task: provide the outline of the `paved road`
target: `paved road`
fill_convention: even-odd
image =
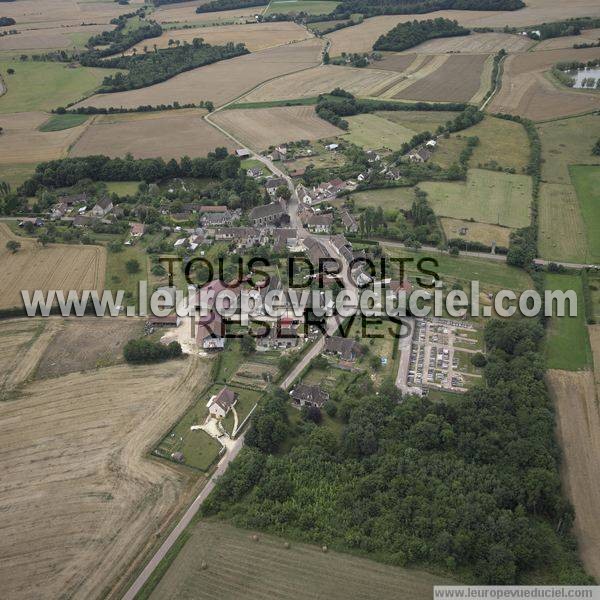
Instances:
[[[219,462],[214,473],[190,506],[181,519],[165,540],[156,553],[149,561],[144,569],[123,597],[123,600],[133,600],[143,586],[157,567],[160,562],[166,555],[181,534],[189,524],[198,511],[201,505],[215,487],[217,478],[223,474],[229,465],[235,458],[243,446],[244,438],[242,434],[227,451]]]

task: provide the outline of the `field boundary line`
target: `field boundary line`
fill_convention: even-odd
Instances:
[[[498,68],[496,84],[489,97],[484,101],[479,110],[483,112],[491,101],[492,101],[502,88],[503,81],[504,67],[504,63],[508,55],[504,55],[500,60],[498,64]]]

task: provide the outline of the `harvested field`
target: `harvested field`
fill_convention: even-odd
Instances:
[[[18,29],[20,34],[0,37],[0,51],[11,50],[37,50],[44,49],[48,50],[57,49],[66,49],[74,46],[74,34],[85,34],[89,37],[101,32],[115,28],[111,25],[92,25],[88,26],[74,26],[66,28],[62,27],[38,29]]]
[[[380,95],[382,98],[391,99],[401,92],[415,83],[427,77],[443,66],[448,59],[450,55],[417,55],[416,58],[395,82],[385,88]]]
[[[152,17],[161,24],[176,23],[197,24],[201,25],[206,23],[219,22],[227,23],[232,22],[244,22],[253,19],[254,15],[262,9],[262,7],[239,8],[230,10],[205,13],[196,13],[195,10],[198,5],[206,3],[207,0],[202,0],[191,2],[185,2],[161,6],[153,13]]]
[[[600,37],[600,29],[586,29],[581,30],[581,34],[577,36],[567,36],[547,39],[537,43],[533,49],[535,51],[554,50],[564,48],[572,48],[574,44],[591,43],[597,42]]]
[[[429,203],[437,215],[459,219],[473,219],[477,222],[516,228],[528,225],[530,221],[530,207],[532,195],[530,177],[522,175],[514,175],[478,169],[469,169],[466,184],[458,183],[424,182],[419,186],[429,194]]]
[[[45,113],[37,112],[27,112],[8,115],[0,115],[0,125],[3,129],[2,138],[2,144],[0,144],[0,165],[6,164],[11,165],[22,163],[40,162],[60,158],[66,156],[68,149],[85,130],[85,124],[69,129],[50,132],[42,132],[37,129],[46,122],[48,117]]]
[[[189,358],[159,365],[136,367],[122,365],[87,374],[72,374],[27,385],[18,401],[0,404],[0,431],[3,441],[2,509],[0,513],[0,575],[4,595],[13,598],[56,597],[86,598],[104,595],[129,565],[143,556],[169,521],[188,499],[192,481],[187,473],[146,457],[151,445],[191,402],[208,377],[208,364]]]
[[[489,58],[485,55],[450,55],[443,64],[443,68],[438,68],[427,76],[414,83],[395,95],[394,98],[416,100],[462,102],[469,101],[481,87],[481,78],[485,61]]]
[[[367,68],[381,70],[388,70],[402,73],[406,71],[413,63],[417,59],[417,55],[413,53],[402,54],[398,53],[384,53],[382,60],[370,62]]]
[[[579,263],[585,263],[590,261],[585,223],[582,218],[580,205],[574,187],[569,184],[562,184],[542,183],[540,191],[539,212],[538,248],[542,258],[550,260]]]
[[[50,289],[65,290],[102,290],[104,286],[104,279],[106,260],[106,249],[96,246],[83,246],[51,244],[44,248],[32,239],[16,237],[5,224],[0,223],[0,257],[4,270],[0,285],[0,309],[22,306],[20,290],[27,289],[31,292],[37,289],[45,291]],[[18,240],[23,247],[14,255],[5,248],[8,240]]]
[[[511,232],[510,228],[487,224],[448,218],[441,218],[440,220],[447,239],[463,239],[467,241],[479,242],[490,246],[494,243],[498,246],[508,248],[509,244],[509,236]],[[462,234],[460,232],[466,230],[466,233]]]
[[[313,106],[296,106],[292,107],[277,107],[261,109],[241,109],[220,111],[213,116],[212,120],[246,145],[254,149],[264,150],[273,145],[285,142],[333,137],[343,133],[340,129],[319,118],[316,114]]]
[[[600,454],[600,413],[597,399],[598,381],[594,382],[594,375],[591,371],[574,372],[559,370],[548,370],[547,375],[547,382],[556,407],[558,434],[563,456],[562,467],[562,478],[569,498],[575,510],[574,533],[577,539],[581,558],[588,573],[596,578],[600,578],[600,494],[600,462],[597,458]],[[595,349],[595,359],[596,369],[600,369],[600,332],[598,326],[589,327]]]
[[[111,318],[86,317],[82,318],[62,318],[58,320],[59,328],[40,360],[36,372],[36,378],[42,378],[62,376],[73,372],[93,370],[123,362],[122,349],[126,342],[132,339],[143,335],[144,323],[143,319],[125,318]]]
[[[349,598],[364,599],[424,600],[431,598],[433,585],[448,585],[454,583],[423,571],[385,565],[351,555],[334,552],[323,553],[319,546],[291,542],[291,548],[284,549],[284,539],[261,533],[258,542],[253,541],[251,532],[235,528],[223,522],[202,520],[188,530],[191,536],[151,595],[151,599],[180,598],[214,599],[226,588],[228,600],[256,600],[260,599],[297,600],[309,598],[325,598],[336,600]],[[206,560],[208,568],[202,571],[197,565]],[[310,579],[305,576],[307,572],[311,573]]]
[[[167,48],[169,40],[191,43],[194,38],[202,38],[206,44],[223,45],[229,42],[244,43],[249,50],[253,52],[281,45],[304,40],[312,36],[307,30],[292,22],[276,22],[274,23],[256,23],[240,25],[224,25],[213,27],[205,27],[193,29],[171,30],[165,31],[162,36],[141,42],[134,47],[138,53],[143,53],[144,46],[152,49],[154,43],[160,48]]]
[[[411,52],[416,52],[420,54],[434,54],[453,53],[476,54],[494,54],[503,49],[510,53],[514,53],[523,52],[533,45],[533,41],[525,36],[501,33],[473,33],[466,36],[449,37],[430,40],[411,49]]]
[[[474,150],[470,163],[471,165],[481,167],[489,165],[515,169],[517,173],[525,171],[530,159],[530,151],[529,142],[524,127],[518,123],[487,116],[480,123],[460,133],[464,136],[475,136],[479,138],[479,144]]]
[[[177,101],[181,103],[196,103],[200,100],[211,100],[218,106],[231,101],[266,80],[318,64],[322,45],[322,40],[313,39],[282,46],[222,61],[181,74],[164,82],[141,89],[124,92],[96,95],[82,102],[78,106],[108,107],[112,106],[135,107],[148,104],[155,105]]]
[[[366,69],[329,65],[322,65],[315,68],[292,74],[266,83],[244,96],[242,102],[258,102],[311,97],[330,92],[336,87],[340,87],[354,94],[361,96],[376,96],[399,80],[401,76],[393,72],[371,69]]]
[[[569,165],[578,164],[600,164],[600,156],[591,155],[591,149],[599,137],[600,125],[600,115],[589,115],[580,117],[544,123],[537,126],[541,138],[542,148],[542,179],[549,182],[571,184]]]
[[[162,157],[166,159],[179,158],[185,155],[192,156],[204,156],[217,147],[226,147],[233,150],[233,144],[230,139],[204,121],[202,117],[206,111],[190,109],[186,110],[146,113],[111,115],[103,115],[96,117],[70,151],[70,156],[84,156],[98,154],[103,154],[113,157],[123,156],[129,152],[136,158]]]
[[[551,80],[548,72],[556,62],[575,60],[586,61],[598,57],[599,53],[597,48],[574,50],[575,49],[551,50],[543,52],[531,52],[510,56],[505,61],[501,88],[489,105],[490,112],[517,114],[538,121],[548,120],[587,112],[600,108],[600,93],[571,90]]]

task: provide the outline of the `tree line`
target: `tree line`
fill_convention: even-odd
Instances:
[[[196,13],[203,13],[252,7],[257,6],[264,6],[269,4],[269,0],[212,0],[212,1],[202,4],[196,8]]]
[[[166,345],[143,338],[139,339],[129,340],[125,345],[123,350],[125,360],[130,363],[139,364],[158,362],[175,358],[179,358],[182,354],[182,349],[178,341],[174,341]]]
[[[577,558],[575,541],[569,533],[575,514],[562,494],[558,467],[560,454],[554,435],[555,425],[553,406],[544,384],[544,361],[541,349],[544,328],[535,320],[491,321],[484,332],[488,358],[484,368],[484,383],[449,403],[414,397],[399,398],[392,381],[382,385],[377,396],[367,377],[348,387],[336,410],[344,425],[341,435],[306,421],[294,429],[287,417],[287,397],[277,391],[260,404],[246,438],[247,446],[224,474],[202,509],[204,514],[232,520],[236,526],[258,529],[369,556],[396,565],[423,565],[458,574],[465,583],[510,584],[525,582],[533,575],[538,583],[590,584]],[[282,452],[286,439],[295,440],[290,451]]]
[[[470,35],[470,30],[459,25],[457,21],[443,18],[437,18],[431,20],[406,22],[397,25],[385,34],[379,37],[373,46],[373,50],[384,51],[402,51],[420,44],[430,39],[446,37],[461,36]]]

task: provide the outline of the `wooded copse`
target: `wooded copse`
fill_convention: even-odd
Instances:
[[[213,0],[201,5],[196,8],[196,13],[203,13],[220,11],[259,6],[264,6],[269,4],[269,0]]]
[[[397,25],[385,34],[379,37],[373,46],[373,50],[386,51],[402,51],[420,44],[430,39],[445,37],[462,36],[470,34],[470,30],[459,25],[457,21],[441,18],[436,18],[431,20],[406,22]]]

